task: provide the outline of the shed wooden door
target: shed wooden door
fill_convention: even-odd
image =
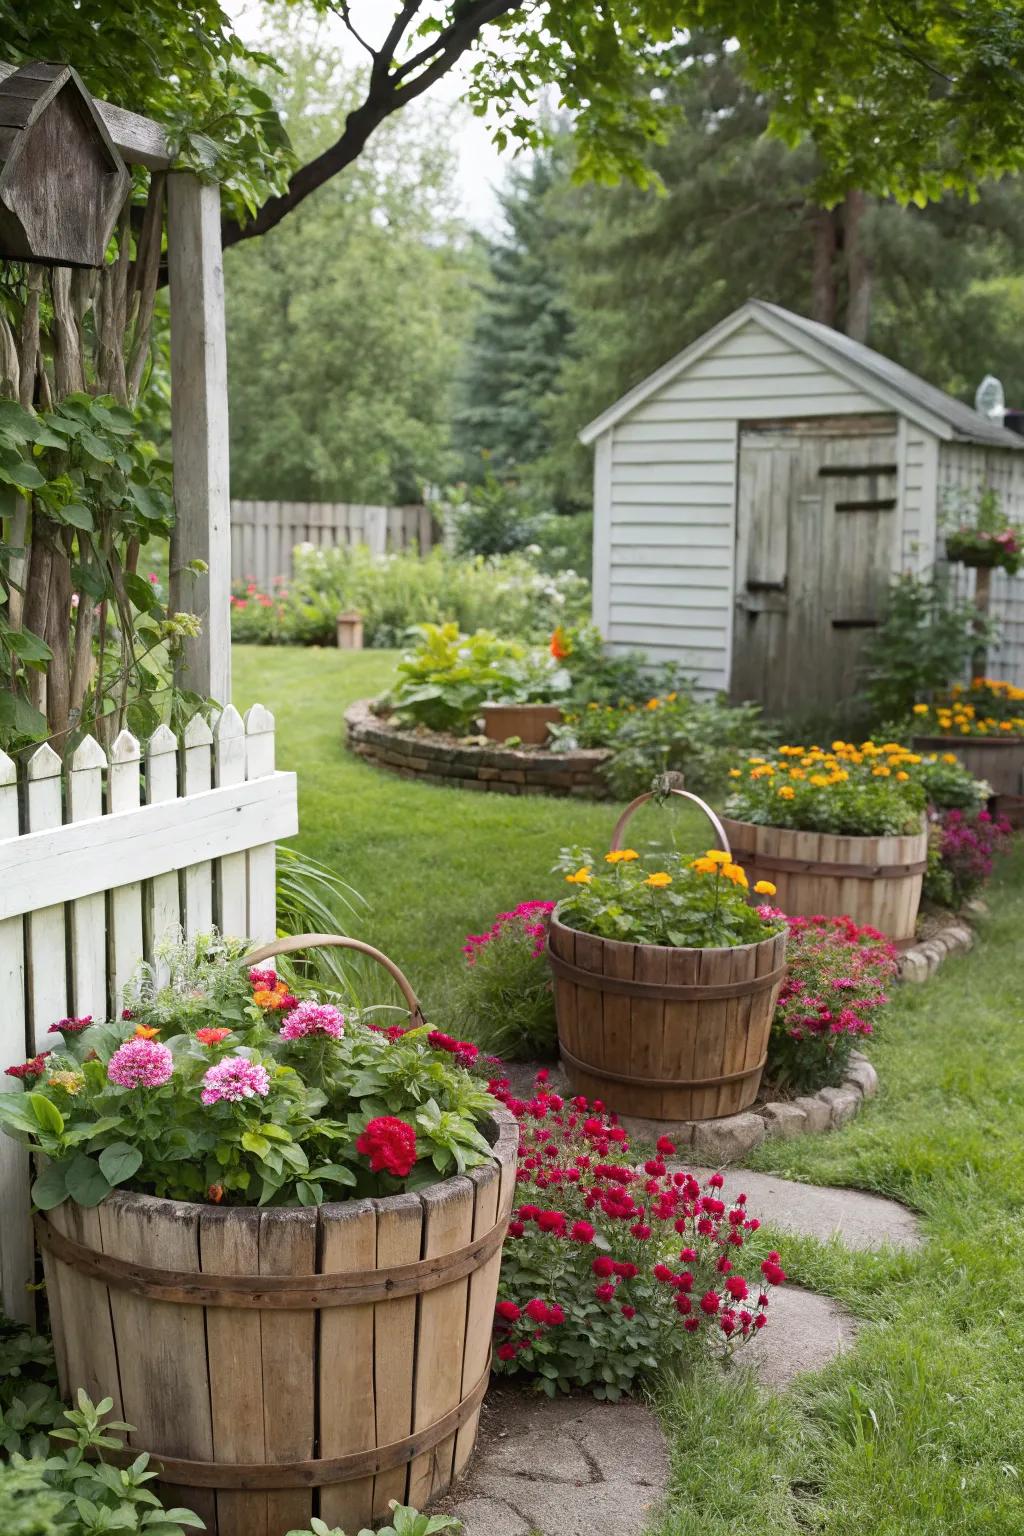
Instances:
[[[773,716],[817,708],[851,696],[857,689],[864,640],[879,621],[895,558],[899,532],[896,419],[889,415],[743,424],[740,431],[737,491],[735,611],[731,693],[735,700],[757,700]]]

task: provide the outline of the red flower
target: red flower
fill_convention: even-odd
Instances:
[[[662,1263],[658,1263],[654,1267],[652,1272],[655,1278],[664,1283],[671,1283],[674,1279],[674,1275],[672,1270]]]
[[[524,1234],[525,1227],[523,1222],[518,1220],[511,1220],[508,1225],[508,1235],[514,1237],[520,1237]]]
[[[595,1234],[595,1229],[592,1224],[584,1220],[575,1221],[570,1230],[570,1237],[574,1240],[587,1245],[593,1241]]]
[[[633,1236],[640,1240],[646,1240],[650,1238],[652,1234],[652,1228],[648,1225],[639,1221],[630,1226],[630,1230]]]
[[[766,1325],[767,1319],[763,1312],[755,1316],[753,1322],[753,1326],[756,1330],[760,1330]]]
[[[656,1143],[656,1150],[661,1154],[670,1156],[675,1154],[676,1148],[675,1144],[666,1136],[661,1136]]]
[[[24,1063],[5,1068],[5,1074],[16,1079],[34,1078],[42,1075],[46,1067],[46,1057],[52,1052],[44,1051]]]
[[[546,1320],[549,1326],[556,1326],[565,1322],[565,1313],[562,1307],[557,1304],[551,1304],[548,1308],[547,1316]]]
[[[416,1137],[414,1129],[403,1121],[393,1116],[381,1116],[370,1121],[355,1143],[357,1151],[370,1159],[371,1172],[388,1172],[399,1178],[407,1177],[416,1162]]]
[[[521,1310],[515,1302],[508,1300],[497,1302],[495,1310],[496,1316],[507,1322],[514,1322],[518,1321],[521,1315]]]
[[[201,1044],[208,1045],[216,1044],[228,1037],[231,1033],[230,1028],[203,1028],[196,1031],[195,1037]]]
[[[553,1233],[557,1235],[564,1235],[566,1224],[566,1219],[563,1213],[556,1211],[540,1211],[535,1220],[540,1231]]]
[[[678,1313],[684,1317],[690,1314],[692,1310],[692,1302],[689,1296],[682,1293],[677,1293],[674,1299],[674,1304]]]
[[[540,1213],[537,1206],[530,1204],[525,1204],[520,1207],[518,1214],[523,1221],[537,1220],[536,1219]]]
[[[708,1178],[708,1183],[711,1188],[721,1189],[724,1184],[724,1179],[723,1175],[719,1173],[715,1173]]]
[[[696,1332],[700,1326],[700,1322],[699,1318],[693,1317],[687,1317],[684,1321],[684,1328],[689,1332]]]
[[[496,1352],[499,1359],[503,1361],[509,1361],[514,1359],[517,1353],[516,1346],[511,1343],[504,1343],[498,1347]]]
[[[634,1279],[639,1272],[636,1265],[627,1261],[616,1261],[613,1266],[615,1274],[626,1280]]]
[[[615,1271],[614,1261],[605,1254],[594,1259],[591,1264],[592,1272],[600,1278],[609,1278]]]
[[[545,1323],[548,1319],[548,1304],[540,1298],[533,1298],[526,1304],[525,1313],[530,1320],[539,1323]]]
[[[736,1275],[728,1275],[725,1284],[725,1290],[733,1300],[745,1300],[750,1293],[746,1282],[742,1276]]]
[[[620,1310],[622,1315],[628,1320],[632,1320],[636,1315],[636,1308],[629,1305],[623,1305]]]
[[[679,1255],[682,1262],[696,1262],[699,1258],[696,1250],[688,1247],[681,1250]]]
[[[607,1283],[595,1288],[594,1295],[598,1300],[603,1302],[610,1301],[614,1295],[615,1287],[611,1283]]]
[[[48,1033],[56,1033],[71,1034],[83,1031],[93,1023],[93,1019],[91,1015],[79,1017],[67,1017],[61,1019],[49,1027]]]
[[[716,1291],[708,1290],[701,1299],[700,1304],[702,1311],[709,1315],[713,1315],[718,1312],[721,1303],[721,1299]]]
[[[785,1280],[785,1272],[778,1263],[773,1261],[769,1258],[761,1264],[761,1271],[768,1283],[773,1286],[781,1285]]]

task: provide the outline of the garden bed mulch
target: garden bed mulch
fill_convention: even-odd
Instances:
[[[512,747],[492,742],[472,742],[447,733],[400,727],[374,712],[374,700],[364,699],[351,704],[344,714],[347,746],[353,753],[376,766],[404,777],[473,791],[520,795],[539,794],[594,799],[607,798],[608,790],[599,770],[612,754],[604,749],[582,749],[560,752],[527,745]]]

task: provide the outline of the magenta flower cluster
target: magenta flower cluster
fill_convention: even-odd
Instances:
[[[123,1043],[111,1057],[107,1067],[108,1080],[118,1086],[131,1089],[136,1087],[157,1088],[168,1082],[173,1072],[173,1057],[168,1047],[154,1040],[132,1038]]]
[[[986,809],[971,818],[959,810],[948,810],[941,816],[939,844],[942,863],[952,882],[952,897],[955,904],[961,904],[975,895],[991,876],[995,856],[1005,849],[1012,832],[1011,824],[1004,819],[994,819]]]
[[[340,1039],[344,1028],[344,1015],[336,1008],[328,1004],[320,1004],[312,999],[301,1002],[290,1011],[280,1031],[281,1040],[292,1041],[317,1035]]]
[[[481,948],[515,930],[534,939],[532,954],[538,958],[544,953],[547,927],[546,920],[554,907],[554,902],[538,901],[520,902],[512,911],[499,914],[489,929],[480,934],[469,934],[462,948],[470,965],[474,964]]]
[[[266,1097],[270,1086],[268,1073],[263,1066],[240,1056],[232,1056],[224,1059],[209,1068],[203,1078],[202,1103],[207,1106],[220,1102],[240,1102],[255,1096]]]

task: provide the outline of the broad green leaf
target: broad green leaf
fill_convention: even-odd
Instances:
[[[64,1118],[53,1102],[40,1092],[31,1092],[26,1095],[26,1100],[39,1127],[42,1131],[59,1136],[64,1129]]]
[[[93,1207],[101,1203],[111,1192],[111,1186],[96,1160],[84,1153],[77,1153],[67,1165],[66,1182],[68,1194],[79,1204],[86,1207]]]
[[[270,1143],[265,1136],[252,1132],[245,1132],[241,1139],[243,1148],[261,1158],[265,1158],[270,1150]]]
[[[85,531],[92,531],[95,525],[93,515],[89,508],[79,503],[70,503],[60,510],[60,521]]]
[[[50,1161],[34,1181],[31,1190],[32,1201],[41,1210],[50,1210],[61,1204],[68,1196],[65,1179],[67,1163],[59,1161]]]
[[[110,1185],[115,1186],[132,1177],[142,1163],[142,1154],[139,1149],[126,1142],[115,1142],[101,1151],[98,1160],[100,1169]]]

